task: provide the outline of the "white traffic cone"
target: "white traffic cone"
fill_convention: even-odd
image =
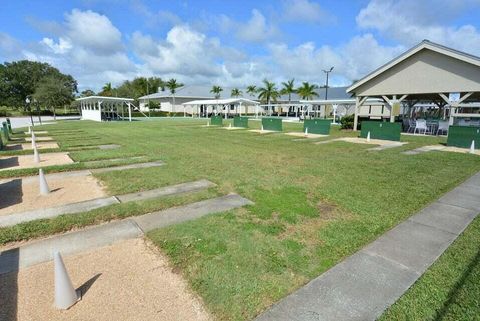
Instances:
[[[34,161],[37,165],[38,164],[40,163],[40,157],[36,146],[34,146]]]
[[[470,148],[470,152],[471,154],[475,154],[475,140],[472,140],[471,146]]]
[[[308,127],[306,127],[305,132],[305,136],[308,137]]]
[[[61,256],[59,252],[55,252],[54,255],[55,284],[55,308],[60,309],[66,310],[67,309],[77,302],[80,298],[73,286]]]
[[[367,135],[367,139],[366,137],[367,142],[370,142],[370,130]]]
[[[43,195],[48,195],[50,192],[50,190],[46,180],[45,176],[43,172],[43,169],[39,169],[39,178],[40,194]]]
[[[32,148],[33,150],[36,146],[36,141],[35,136],[33,132],[34,131],[32,131],[31,135],[32,133],[31,140]]]

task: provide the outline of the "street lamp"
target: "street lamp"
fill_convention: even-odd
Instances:
[[[31,123],[32,126],[34,126],[34,124],[33,119],[31,106],[28,104],[30,104],[30,100],[27,96],[25,100],[26,104],[26,105],[30,113]]]
[[[322,71],[326,74],[326,78],[325,93],[325,100],[329,99],[328,98],[328,90],[329,76],[329,72],[330,74],[333,70],[334,68],[333,66],[328,70],[324,70]]]

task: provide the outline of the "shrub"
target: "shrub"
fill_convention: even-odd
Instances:
[[[354,123],[354,115],[352,114],[353,115],[344,116],[340,121],[341,125],[341,129],[353,129]]]

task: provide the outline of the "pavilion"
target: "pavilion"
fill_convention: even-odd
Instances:
[[[400,103],[410,106],[420,103],[433,103],[443,110],[443,117],[449,117],[449,122],[451,126],[459,119],[469,119],[480,118],[480,58],[475,56],[425,40],[419,44],[361,79],[348,88],[347,92],[355,96],[355,113],[354,130],[357,130],[358,120],[361,108],[368,100],[374,98],[383,100],[388,110],[390,122],[394,122],[400,111]]]
[[[125,119],[124,115],[125,111],[123,107],[127,106],[128,117],[129,121],[133,121],[131,115],[134,99],[128,98],[111,97],[101,96],[90,96],[76,99],[76,101],[80,104],[82,119],[97,121],[120,120]]]
[[[222,112],[226,119],[229,115],[247,115],[249,106],[254,106],[257,114],[258,114],[258,110],[259,102],[252,100],[244,98],[229,98],[227,99],[217,99],[199,100],[195,100],[183,103],[184,111],[184,115],[186,112],[186,108],[189,107],[191,112],[191,115],[193,118],[195,113],[199,118],[200,116],[208,117],[209,113],[217,115]]]

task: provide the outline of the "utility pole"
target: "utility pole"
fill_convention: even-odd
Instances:
[[[326,78],[325,93],[325,100],[328,100],[328,92],[329,76],[329,72],[330,74],[333,70],[334,68],[333,66],[328,70],[324,70],[322,71],[326,74]]]

